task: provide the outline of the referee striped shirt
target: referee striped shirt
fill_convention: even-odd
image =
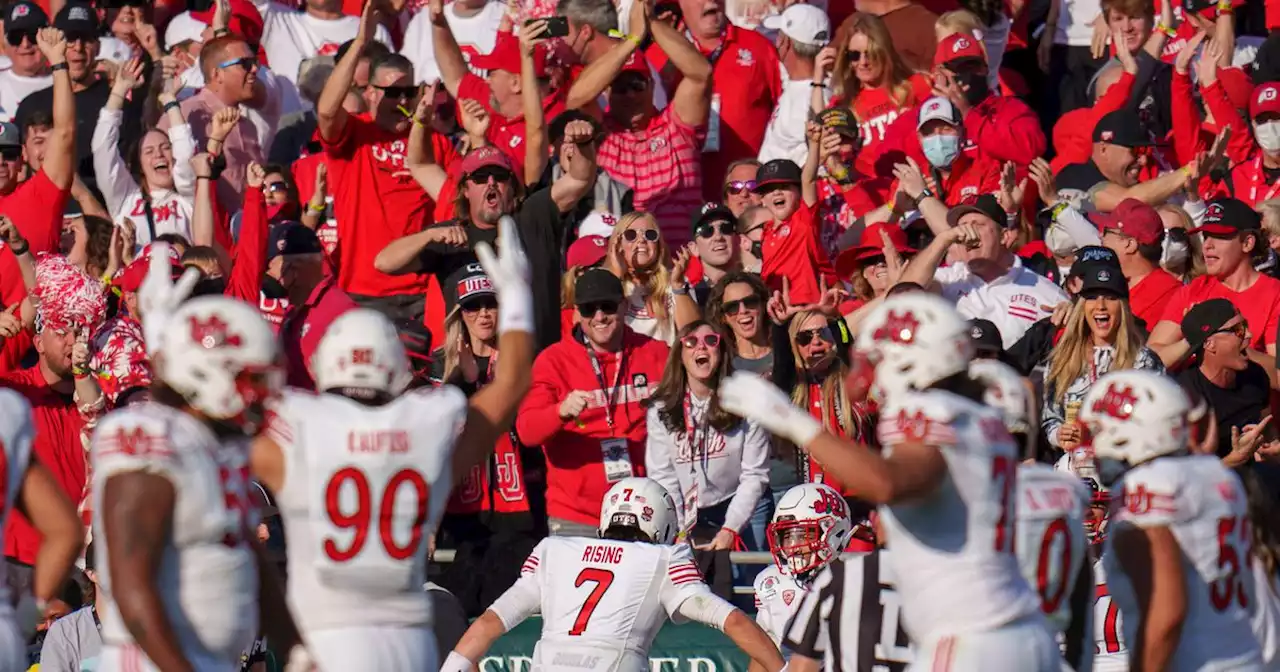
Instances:
[[[784,633],[784,645],[794,653],[823,662],[823,670],[843,672],[902,672],[912,660],[912,650],[899,622],[900,602],[888,567],[888,551],[882,550],[860,556],[847,556],[837,560],[821,572],[804,596]]]

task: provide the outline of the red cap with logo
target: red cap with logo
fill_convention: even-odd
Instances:
[[[136,292],[149,271],[151,254],[154,246],[147,244],[136,259],[115,276],[112,283],[115,288],[125,292]],[[182,275],[184,270],[177,250],[170,246],[168,252],[172,272],[172,276],[175,280]]]
[[[1135,239],[1141,244],[1148,245],[1157,244],[1165,229],[1157,211],[1148,204],[1133,198],[1127,198],[1108,214],[1094,216],[1100,233],[1110,230]]]
[[[909,245],[905,232],[900,226],[883,223],[875,223],[866,227],[859,238],[858,244],[841,252],[835,262],[835,269],[838,277],[845,278],[852,276],[868,259],[884,255],[884,243],[880,233],[886,234],[896,251],[900,254],[912,255],[918,252]]]
[[[1249,107],[1250,116],[1255,119],[1262,114],[1280,114],[1280,82],[1267,82],[1256,87],[1253,92]]]
[[[636,50],[631,53],[621,68],[620,72],[634,72],[650,78],[652,74],[648,63],[642,51]]]
[[[934,67],[956,60],[968,58],[975,58],[986,61],[986,53],[981,41],[966,33],[956,33],[939,42],[935,54]]]
[[[568,267],[588,268],[596,265],[603,261],[606,255],[608,243],[608,239],[602,236],[591,235],[577,239],[567,250],[566,261]]]
[[[522,71],[522,56],[518,37],[508,32],[500,32],[497,36],[493,50],[487,54],[473,56],[470,60],[470,65],[483,70],[502,70],[519,76]],[[547,49],[540,45],[534,49],[534,60],[535,74],[539,77],[547,77]]]
[[[231,15],[228,27],[231,32],[255,47],[260,45],[264,30],[264,23],[261,15],[254,3],[250,0],[229,0]],[[189,13],[191,18],[212,26],[216,7],[216,3],[208,9]]]
[[[462,176],[467,176],[482,168],[489,167],[499,167],[515,173],[515,169],[510,159],[501,151],[491,146],[486,146],[472,150],[462,160],[460,166]]]

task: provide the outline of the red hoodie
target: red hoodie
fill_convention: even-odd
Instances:
[[[974,152],[1001,163],[1012,161],[1021,168],[1044,154],[1047,146],[1045,136],[1036,113],[1018,98],[991,95],[972,108],[963,118],[967,142],[966,155]],[[887,130],[883,146],[882,159],[876,162],[877,171],[883,176],[888,176],[883,171],[895,162],[903,162],[904,155],[915,159],[920,166],[926,163],[917,130],[920,106],[898,117]]]
[[[611,428],[606,420],[606,389],[599,381],[579,332],[546,348],[535,360],[532,373],[532,385],[516,417],[517,436],[524,445],[543,447],[547,463],[547,512],[550,517],[594,525],[598,523],[603,496],[611,485],[605,474],[602,442],[612,439],[626,439],[633,475],[644,476],[644,450],[647,437],[646,410],[642,404],[656,389],[662,377],[669,351],[667,344],[635,333],[625,327],[621,353],[598,353],[603,380],[609,388],[617,381],[610,413],[615,425]],[[574,390],[590,391],[594,394],[578,418],[567,422],[560,419],[559,408],[565,397]],[[617,371],[621,358],[622,372]]]

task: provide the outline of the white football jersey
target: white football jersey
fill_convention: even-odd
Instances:
[[[782,638],[790,618],[794,615],[806,590],[793,576],[781,570],[774,564],[769,566],[758,574],[754,582],[755,604],[757,611],[756,623],[769,635],[776,645],[781,646]]]
[[[1124,639],[1123,618],[1118,605],[1112,598],[1107,585],[1105,572],[1102,560],[1094,562],[1095,596],[1093,620],[1094,642],[1093,672],[1127,672],[1129,668],[1129,653]]]
[[[1040,612],[1040,599],[1021,576],[1015,552],[1018,448],[996,411],[949,392],[934,390],[896,395],[884,405],[877,433],[887,456],[899,443],[920,442],[939,447],[949,472],[935,492],[915,500],[880,507],[888,548],[892,551],[906,632],[914,642],[928,642],[941,635],[988,631]]]
[[[10,512],[16,505],[17,497],[26,474],[30,458],[35,431],[29,402],[18,392],[0,387],[0,529],[4,529]],[[0,619],[7,620],[12,618],[13,608],[7,580],[7,563],[0,562]]]
[[[1017,533],[1016,552],[1023,577],[1039,595],[1043,612],[1057,633],[1065,632],[1072,618],[1070,598],[1078,575],[1086,560],[1087,544],[1084,521],[1089,495],[1079,478],[1041,464],[1020,465],[1018,473]]]
[[[1262,562],[1255,555],[1250,562],[1257,598],[1255,608],[1251,609],[1253,630],[1260,647],[1265,669],[1269,671],[1280,670],[1280,576],[1268,574]]]
[[[288,601],[302,632],[369,625],[430,626],[430,602],[421,588],[426,579],[428,541],[444,509],[451,487],[451,464],[455,443],[465,423],[468,402],[456,387],[411,391],[384,405],[371,407],[341,396],[287,389],[273,414],[267,434],[285,451],[285,484],[276,497],[288,541]]]
[[[1141,464],[1127,472],[1112,492],[1123,492],[1123,501],[1111,515],[1109,532],[1103,556],[1109,590],[1124,616],[1125,641],[1135,641],[1141,617],[1133,587],[1110,548],[1116,536],[1129,527],[1168,527],[1182,550],[1187,609],[1179,643],[1170,662],[1170,671],[1231,669],[1261,664],[1259,646],[1249,622],[1251,606],[1257,598],[1248,566],[1251,538],[1245,491],[1238,477],[1214,456],[1166,456]]]
[[[112,569],[108,561],[112,540],[102,525],[103,491],[109,478],[127,472],[147,472],[170,480],[176,492],[170,535],[154,582],[182,651],[197,669],[214,669],[239,662],[240,654],[250,647],[258,633],[258,575],[255,556],[246,539],[257,526],[257,513],[249,494],[248,446],[245,440],[221,441],[206,424],[177,409],[155,403],[142,403],[111,412],[98,425],[92,439],[94,537],[100,589],[112,594]],[[119,646],[134,644],[112,598],[100,618],[103,643]]]
[[[684,601],[694,598],[718,600],[703,581],[688,544],[667,545],[574,537],[549,537],[540,542],[525,562],[520,579],[490,607],[509,629],[540,609],[543,620],[542,635],[533,653],[533,669],[576,669],[600,672],[638,672],[650,669],[648,653],[655,635],[668,617],[677,623],[685,620],[677,613]]]

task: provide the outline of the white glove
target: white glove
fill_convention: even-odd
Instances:
[[[736,372],[721,382],[719,397],[721,406],[729,412],[757,423],[773,434],[785,439],[802,448],[806,446],[822,432],[822,425],[805,411],[794,406],[788,396],[774,385],[759,376],[746,372]]]
[[[475,668],[474,663],[456,651],[452,651],[446,659],[440,669],[440,672],[472,672]]]
[[[200,271],[189,267],[175,284],[172,280],[169,247],[166,243],[158,242],[151,245],[149,271],[138,289],[138,305],[148,354],[153,356],[162,351],[164,329],[177,307],[189,297],[199,279]]]
[[[494,287],[499,299],[499,309],[498,330],[500,334],[509,331],[522,331],[534,334],[533,299],[530,284],[530,271],[528,259],[520,239],[515,220],[509,216],[503,216],[498,223],[498,251],[497,256],[487,243],[481,242],[475,246],[475,253]]]
[[[291,650],[284,668],[284,672],[312,672],[317,669],[314,661],[305,647],[301,645],[295,645]]]

